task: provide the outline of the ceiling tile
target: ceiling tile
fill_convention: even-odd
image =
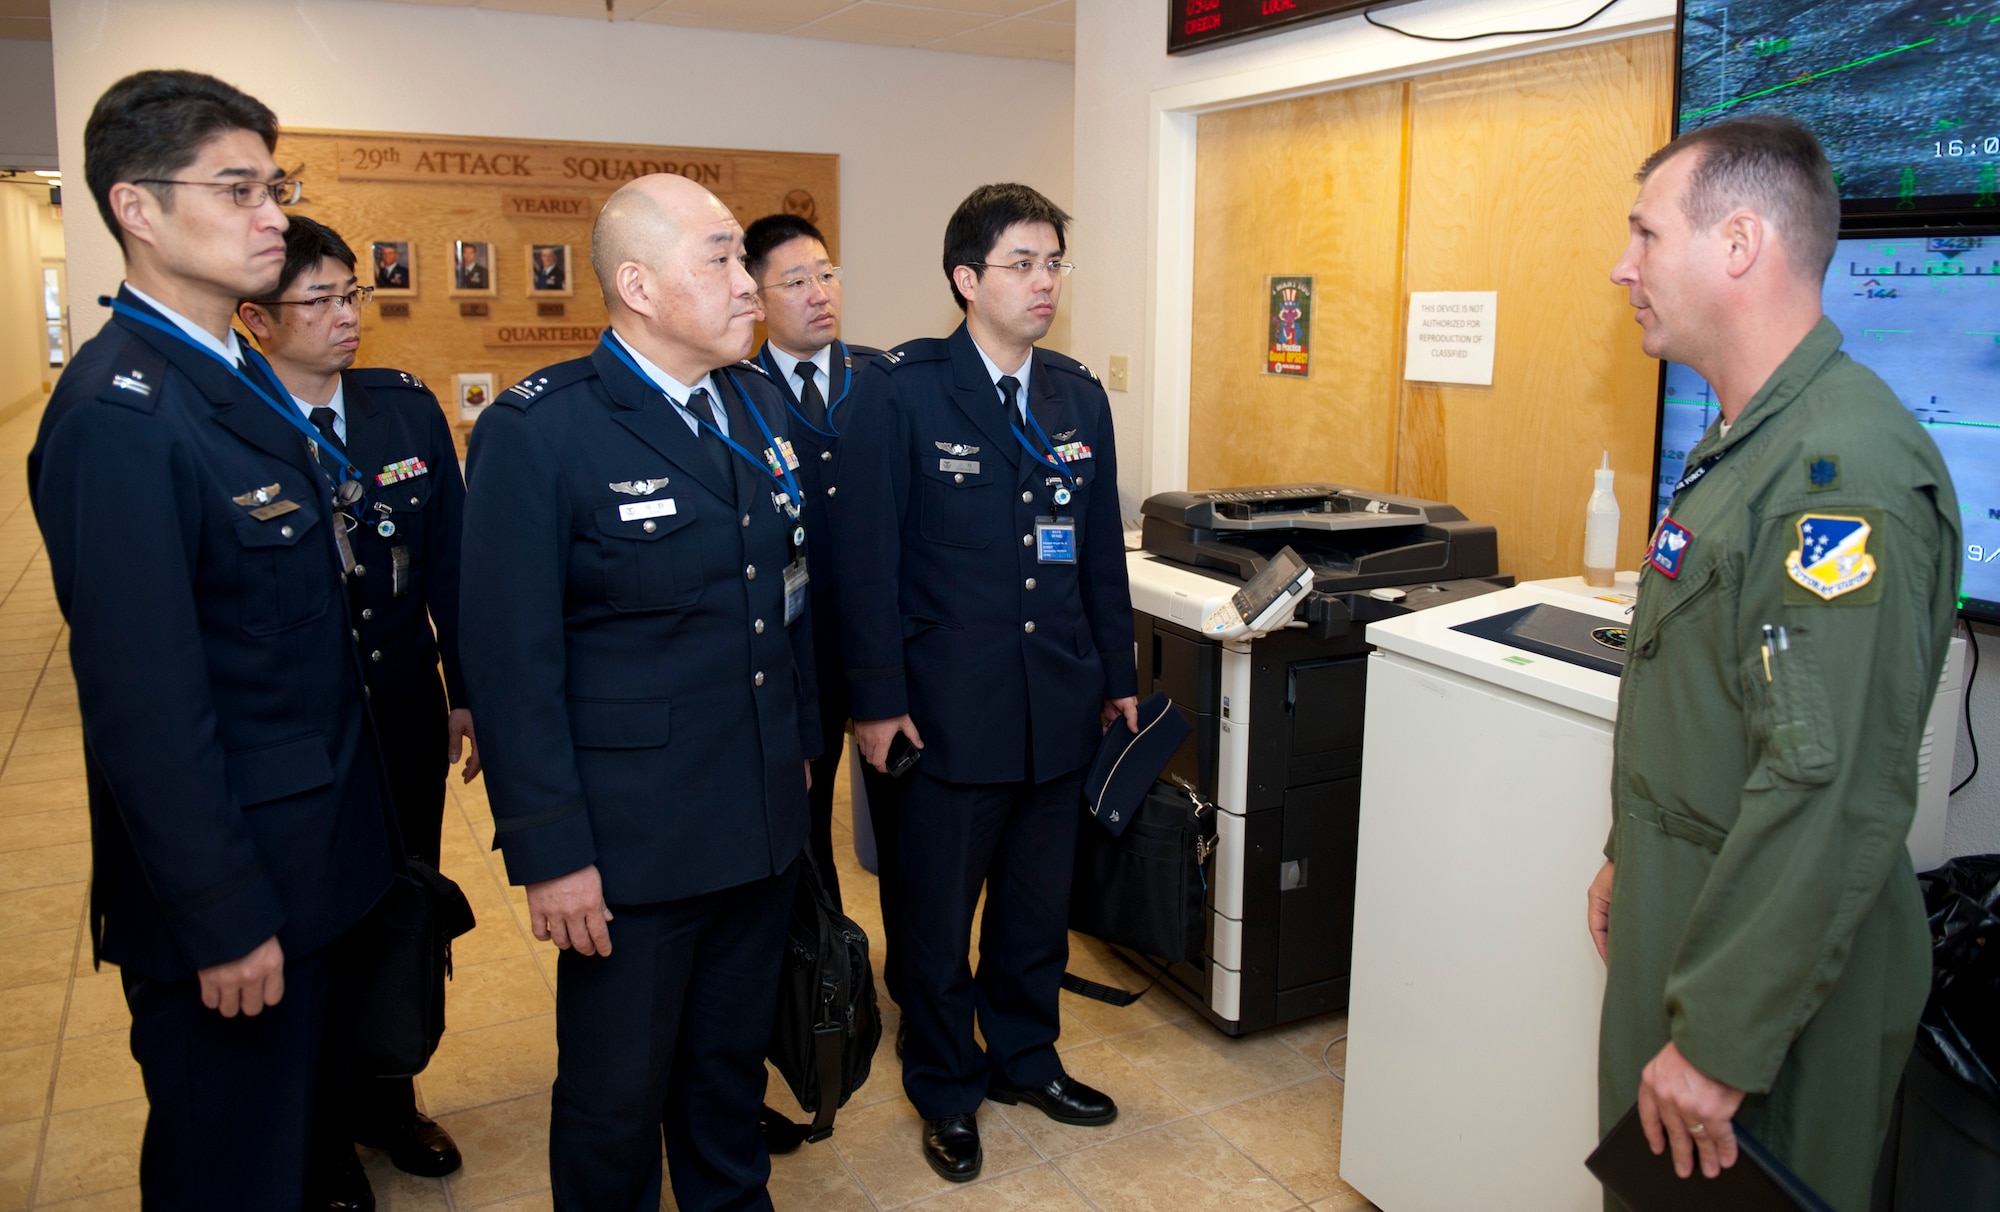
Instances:
[[[741,19],[747,26],[779,23],[788,27],[822,18],[850,6],[855,0],[666,0],[641,19],[662,18],[687,12],[713,18]]]
[[[955,44],[951,49],[976,51],[976,47],[991,45],[1038,52],[1074,52],[1074,26],[1051,22],[1014,19],[997,22],[968,32],[952,39]]]
[[[913,8],[985,15],[991,17],[1004,17],[1017,15],[1045,5],[1049,0],[895,0],[900,4]]]
[[[867,0],[794,31],[802,37],[840,37],[845,40],[887,41],[883,44],[906,46],[967,31],[991,21],[989,16],[909,7]],[[882,35],[881,39],[852,37],[856,35]]]
[[[638,23],[642,23],[689,28],[700,28],[764,34],[785,34],[791,31],[796,23],[787,21],[760,21],[750,18],[660,9],[648,13],[636,19]]]
[[[582,18],[606,21],[607,17],[604,0],[476,0],[476,6],[486,10]],[[629,2],[628,7],[634,16],[641,5]]]

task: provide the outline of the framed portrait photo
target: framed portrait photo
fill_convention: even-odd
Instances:
[[[369,257],[376,297],[411,297],[415,295],[417,285],[414,241],[407,239],[381,239],[370,241],[368,245]]]
[[[494,375],[489,372],[477,373],[461,373],[454,375],[455,391],[458,402],[458,419],[462,421],[474,421],[494,399]]]
[[[527,294],[533,297],[566,297],[574,294],[573,277],[574,266],[570,246],[566,244],[532,244],[527,247]]]
[[[497,269],[492,242],[461,240],[454,242],[451,288],[449,294],[454,297],[489,297],[497,294]]]

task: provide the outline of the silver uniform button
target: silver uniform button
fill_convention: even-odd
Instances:
[[[826,495],[830,496],[834,496],[837,490],[837,486],[827,486]]]
[[[757,671],[753,678],[753,685],[760,687],[764,684],[765,676],[762,671]]]
[[[964,475],[961,473],[954,473],[954,483],[961,484],[964,482]]]
[[[414,496],[410,498],[410,504],[416,507],[419,503],[419,498]]]
[[[351,640],[358,643],[360,639],[360,636],[358,630],[351,630]]]
[[[1021,498],[1024,503],[1032,503],[1032,493],[1028,491],[1023,491]]]
[[[372,608],[364,608],[361,612],[361,618],[365,621],[372,620],[373,616]]]
[[[360,564],[356,564],[353,569],[353,575],[357,577],[365,576],[365,566]]]
[[[756,619],[753,624],[753,629],[755,633],[761,635],[765,629],[765,622],[761,619]]]
[[[380,650],[376,650],[370,653],[370,661],[379,662],[382,658],[382,654]]]
[[[821,458],[823,462],[829,461],[833,458],[833,454],[829,449],[821,453]]]
[[[1037,582],[1035,578],[1030,577],[1025,580],[1025,589],[1031,591],[1037,588]]]
[[[281,536],[285,538],[291,538],[295,536],[295,531],[293,527],[289,525],[281,526]]]
[[[646,520],[642,526],[642,530],[646,533],[655,533],[657,530],[657,523],[652,520]]]
[[[1034,633],[1037,625],[1031,620],[1024,622],[1023,627],[1024,633],[1030,634]]]
[[[1033,538],[1032,534],[1024,534],[1022,541],[1024,547],[1029,547],[1033,546]]]
[[[754,565],[747,565],[745,571],[746,579],[753,580],[757,577],[757,571]]]
[[[741,526],[744,528],[748,528],[751,523],[751,516],[747,513],[741,517]]]

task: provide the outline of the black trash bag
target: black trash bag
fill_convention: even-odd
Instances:
[[[1962,856],[1919,876],[1933,941],[1933,975],[1931,992],[1920,1022],[1917,1044],[1933,1061],[2000,1106],[2000,855]]]

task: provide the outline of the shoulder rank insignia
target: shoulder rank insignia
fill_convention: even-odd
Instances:
[[[426,386],[420,378],[407,372],[399,372],[403,381],[407,384],[419,388],[423,388]]]
[[[385,486],[405,480],[428,474],[428,467],[421,458],[413,456],[384,466],[381,472],[375,478],[378,486]]]
[[[1866,543],[1872,529],[1868,521],[1862,517],[1809,513],[1800,516],[1797,523],[1800,547],[1787,555],[1786,570],[1791,580],[1823,600],[1830,600],[1868,585],[1878,569],[1874,557],[1866,552]]]
[[[508,392],[516,395],[524,399],[533,399],[546,389],[548,382],[546,376],[538,379],[525,379],[509,388]]]
[[[1837,489],[1839,485],[1839,473],[1838,458],[1828,455],[1820,455],[1806,461],[1810,492],[1819,492]]]
[[[232,496],[232,502],[240,506],[249,507],[266,505],[276,498],[281,488],[280,484],[274,483],[242,494]]]
[[[939,450],[955,457],[960,457],[979,453],[981,447],[974,445],[934,441],[934,446]]]
[[[892,365],[900,362],[904,355],[898,351],[886,351],[881,356]]]
[[[148,397],[152,389],[150,384],[143,382],[144,372],[134,368],[129,374],[114,375],[112,381],[114,387]]]
[[[612,491],[622,494],[636,496],[646,496],[668,485],[668,477],[662,476],[654,479],[646,479],[610,482],[607,487]]]

